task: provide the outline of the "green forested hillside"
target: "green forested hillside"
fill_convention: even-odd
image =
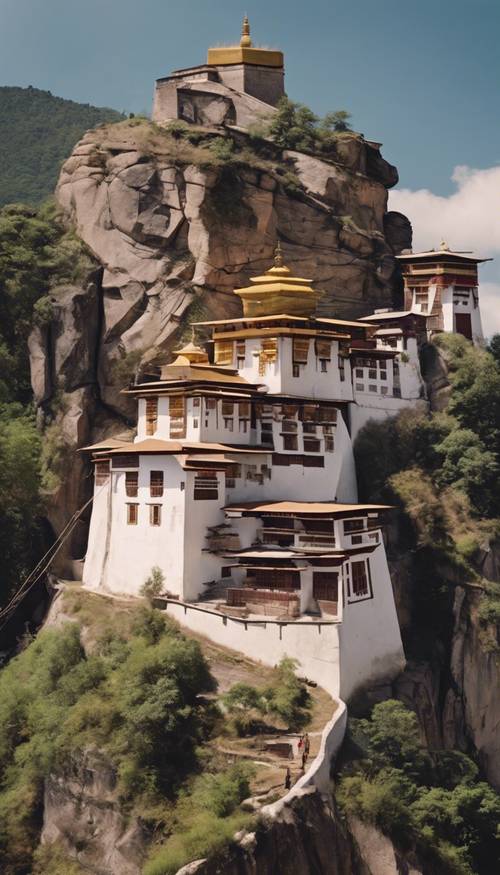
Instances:
[[[123,117],[116,110],[77,103],[54,96],[49,92],[34,88],[0,87],[0,205],[20,201],[32,204],[37,204],[53,192],[61,163],[70,153],[72,148],[86,130],[104,122],[116,121]]]

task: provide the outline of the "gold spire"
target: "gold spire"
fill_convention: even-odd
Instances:
[[[243,21],[240,45],[241,48],[248,48],[252,47],[252,41],[250,35],[250,31],[249,18],[245,14]]]
[[[320,294],[311,285],[312,280],[292,276],[289,268],[284,263],[281,245],[278,241],[274,256],[274,264],[264,275],[251,278],[251,285],[241,289],[235,289],[235,294],[241,298],[243,305],[244,316],[255,317],[273,315],[282,315],[309,316],[314,315]]]
[[[440,249],[441,251],[445,251],[448,249],[448,245],[446,241],[443,239],[442,238],[440,245]]]

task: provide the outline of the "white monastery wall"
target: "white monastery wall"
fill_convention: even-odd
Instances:
[[[94,494],[88,539],[88,545],[85,558],[82,582],[84,586],[94,588],[101,585],[103,578],[103,571],[108,548],[112,522],[111,510],[112,506],[112,496],[111,477],[102,485],[94,485]]]
[[[187,600],[196,599],[207,591],[203,584],[220,579],[221,558],[206,552],[207,544],[206,536],[208,526],[214,526],[225,522],[221,499],[224,495],[224,475],[220,472],[216,474],[218,482],[218,498],[211,500],[194,500],[194,488],[195,472],[186,472],[185,500],[188,509],[185,516],[183,544],[179,543],[174,549],[184,550],[184,589],[182,597]]]
[[[183,596],[184,560],[184,490],[181,486],[181,482],[185,483],[185,473],[173,457],[140,455],[138,498],[128,497],[125,490],[125,471],[112,471],[112,494],[111,535],[101,583],[104,588],[117,593],[138,594],[142,585],[154,566],[159,566],[165,577],[165,588]],[[150,498],[150,470],[164,470],[164,491],[162,497]],[[161,504],[161,524],[157,526],[150,525],[149,504]],[[138,520],[136,525],[127,523],[127,507],[129,503],[138,503]],[[99,585],[99,581],[89,581],[89,585]]]
[[[301,620],[289,622],[242,620],[222,615],[198,605],[187,605],[169,600],[166,607],[168,614],[174,617],[182,625],[197,633],[205,636],[219,644],[238,651],[269,666],[275,666],[283,656],[292,656],[300,662],[298,673],[316,682],[334,697],[339,695],[340,682],[339,673],[339,624],[332,622],[313,623]]]
[[[344,605],[342,623],[339,627],[340,659],[340,682],[339,695],[344,699],[349,699],[356,690],[363,686],[392,679],[404,668],[405,660],[391,582],[384,546],[380,544],[372,554],[357,554],[356,560],[368,559],[370,563],[370,571],[374,598],[365,598],[350,602],[345,584],[344,585]]]

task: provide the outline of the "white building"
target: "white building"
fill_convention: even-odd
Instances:
[[[439,250],[415,253],[404,253],[398,256],[402,269],[405,286],[405,309],[427,317],[427,329],[429,338],[441,331],[461,334],[478,345],[482,345],[484,341],[479,304],[478,281],[478,264],[492,259],[476,258],[469,252],[452,252],[443,240]]]
[[[307,280],[291,276],[278,247],[274,268],[235,293],[243,300],[243,318],[198,324],[197,330],[212,333],[213,364],[204,350],[191,343],[179,350],[176,359],[126,391],[138,398],[138,430],[134,442],[105,441],[90,448],[95,464],[95,492],[83,581],[88,588],[137,595],[154,565],[164,574],[164,604],[181,622],[217,640],[273,665],[285,652],[301,661],[304,673],[323,684],[333,695],[348,696],[361,685],[391,678],[401,670],[404,659],[381,528],[384,506],[358,504],[351,435],[377,411],[394,413],[412,399],[415,386],[403,376],[411,363],[401,360],[401,351],[376,338],[377,324],[315,317],[318,294]]]

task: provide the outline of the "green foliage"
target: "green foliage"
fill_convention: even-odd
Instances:
[[[81,867],[76,860],[69,858],[60,844],[56,843],[42,845],[35,851],[34,858],[34,862],[33,875],[84,875],[86,870]]]
[[[114,361],[111,369],[113,382],[124,387],[129,385],[137,374],[141,361],[144,350],[140,349],[138,350],[132,350],[127,353],[123,352],[121,358]]]
[[[306,686],[296,675],[295,671],[299,661],[285,656],[281,660],[277,667],[278,679],[275,684],[264,691],[268,711],[282,720],[291,731],[297,731],[305,727],[310,720],[311,698]]]
[[[280,100],[277,106],[277,111],[270,119],[264,132],[273,139],[277,146],[283,149],[290,149],[306,152],[321,152],[328,153],[335,152],[335,146],[336,134],[350,130],[349,120],[351,116],[348,112],[341,110],[327,113],[323,119],[319,119],[306,105],[291,101],[288,97],[284,96]]]
[[[36,204],[42,201],[52,193],[55,187],[61,163],[70,154],[73,147],[86,131],[104,122],[118,121],[124,117],[113,109],[95,107],[55,97],[49,92],[30,87],[26,88],[0,86],[0,206],[18,201]]]
[[[297,731],[305,727],[310,722],[312,701],[306,686],[295,674],[298,661],[284,656],[276,668],[276,682],[259,690],[245,683],[237,683],[221,698],[229,713],[235,716],[236,727],[241,735],[253,729],[257,715],[263,716],[268,714],[282,722],[292,731]]]
[[[141,587],[140,594],[149,601],[151,601],[162,593],[164,586],[165,578],[163,573],[158,566],[154,566],[151,570],[151,573]]]
[[[41,440],[35,424],[35,418],[30,409],[25,409],[18,403],[0,404],[0,553],[2,557],[0,568],[0,604],[4,603],[18,582],[26,576],[31,569],[33,561],[41,549],[41,536],[39,525],[41,474],[40,462]]]
[[[70,232],[66,231],[60,223],[55,205],[48,203],[36,209],[20,205],[11,205],[0,210],[0,358],[4,366],[0,378],[0,399],[28,401],[31,395],[27,342],[34,321],[47,317],[48,302],[44,300],[33,314],[36,301],[47,298],[54,285],[76,282],[92,264],[82,243]]]
[[[373,707],[371,719],[350,721],[350,732],[356,756],[342,768],[336,796],[343,810],[373,823],[392,838],[404,850],[416,850],[422,860],[431,862],[441,872],[451,875],[489,875],[494,869],[500,850],[498,823],[500,815],[500,798],[488,784],[477,780],[478,767],[464,754],[453,751],[427,752],[420,741],[417,717],[400,702],[389,700]]]
[[[222,162],[230,161],[234,156],[234,144],[231,138],[218,137],[210,142],[209,147],[210,150],[217,159]]]
[[[0,673],[0,869],[8,875],[27,871],[39,832],[43,778],[90,745],[104,750],[118,772],[120,793],[125,804],[146,811],[151,804],[175,796],[181,781],[196,767],[196,748],[210,730],[213,718],[211,706],[200,695],[214,689],[214,683],[197,642],[186,638],[172,622],[166,623],[158,612],[144,611],[137,615],[133,630],[127,639],[113,633],[100,640],[93,653],[86,656],[80,644],[79,627],[70,623],[59,630],[46,630]]]
[[[223,773],[202,775],[195,779],[189,791],[182,799],[176,809],[177,820],[175,833],[168,838],[164,846],[159,850],[154,851],[144,869],[144,875],[173,875],[184,865],[192,860],[207,857],[215,858],[232,843],[235,832],[251,823],[251,818],[238,811],[239,803],[248,796],[250,791],[249,778],[253,769],[247,764],[238,762]]]

